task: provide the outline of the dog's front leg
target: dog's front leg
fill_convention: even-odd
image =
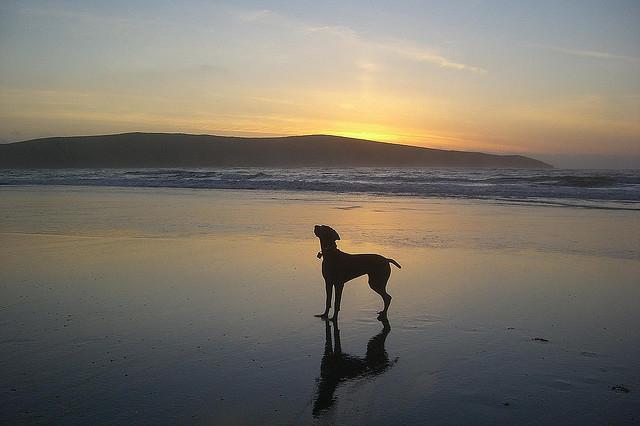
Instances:
[[[334,309],[334,313],[331,319],[333,321],[337,321],[338,319],[338,315],[340,308],[341,297],[344,286],[344,283],[340,283],[335,285],[336,289],[335,304]]]
[[[329,309],[331,308],[332,295],[333,291],[333,283],[327,280],[325,280],[326,297],[325,310],[322,314],[314,315],[317,317],[324,318],[328,318]]]

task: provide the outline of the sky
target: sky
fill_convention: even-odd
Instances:
[[[249,136],[332,134],[445,149],[524,154],[568,166],[640,166],[640,2],[636,0],[494,1],[475,0],[419,1],[305,1],[67,1],[0,1],[0,141],[5,143],[40,137],[116,133],[135,131],[198,133]]]

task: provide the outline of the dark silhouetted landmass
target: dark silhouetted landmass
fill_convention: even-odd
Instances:
[[[327,135],[316,135],[262,138],[250,138],[204,135],[151,133],[127,133],[112,135],[63,137],[45,138],[0,145],[0,168],[145,168],[182,167],[317,167],[382,166],[428,167],[526,168],[551,168],[549,164],[519,155],[495,155],[476,152],[452,151],[385,143]]]

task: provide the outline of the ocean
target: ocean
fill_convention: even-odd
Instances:
[[[475,199],[484,199],[504,202],[529,203],[576,207],[640,210],[640,170],[575,170],[564,169],[542,170],[507,169],[442,169],[420,168],[189,168],[172,169],[70,169],[0,170],[0,185],[55,185],[217,189],[287,191],[321,191],[333,193],[356,193],[374,195]]]

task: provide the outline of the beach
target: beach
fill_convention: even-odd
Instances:
[[[640,286],[640,212],[636,211],[500,201],[295,191],[11,185],[0,187],[0,335],[1,417],[5,424],[146,424],[169,423],[220,424],[636,424],[640,421]],[[324,286],[313,225],[328,224],[340,232],[339,249],[351,253],[379,253],[398,261],[403,269],[393,269],[387,289],[392,296],[388,329],[375,318],[383,303],[361,277],[345,285],[338,328],[342,357],[335,357],[336,327],[312,316],[324,308]]]

